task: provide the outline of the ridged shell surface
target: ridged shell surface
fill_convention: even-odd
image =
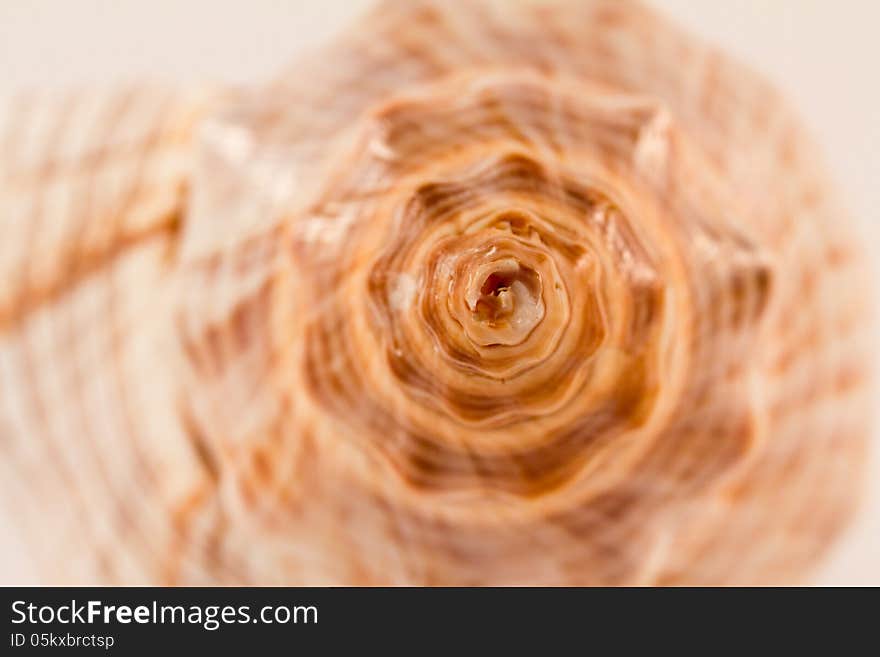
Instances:
[[[269,84],[243,91],[184,93],[144,88],[9,105],[1,119],[0,418],[3,493],[48,582],[287,584],[738,584],[802,582],[844,525],[856,500],[869,425],[870,326],[863,256],[810,142],[779,94],[757,76],[638,4],[627,2],[456,2],[383,2],[335,42],[307,56]]]

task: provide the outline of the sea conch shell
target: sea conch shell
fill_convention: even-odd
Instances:
[[[851,515],[868,433],[870,340],[863,257],[808,139],[776,92],[759,77],[631,2],[444,2],[382,3],[353,29],[264,87],[183,93],[146,87],[52,99],[31,96],[6,107],[0,123],[0,391],[1,492],[46,582],[293,584],[699,584],[799,581]]]

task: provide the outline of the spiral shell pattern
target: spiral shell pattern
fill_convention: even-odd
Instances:
[[[862,258],[806,137],[777,94],[759,78],[633,2],[508,3],[455,1],[384,2],[357,27],[264,87],[215,101],[192,137],[192,162],[172,257],[158,277],[156,351],[174,374],[160,378],[169,394],[143,395],[144,405],[127,409],[134,426],[159,403],[180,438],[151,434],[178,467],[159,476],[168,521],[155,555],[139,562],[151,581],[316,584],[631,584],[790,582],[806,574],[844,524],[852,506],[868,429],[868,339]]]

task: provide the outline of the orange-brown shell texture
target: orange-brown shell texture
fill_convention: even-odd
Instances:
[[[855,502],[868,429],[870,337],[862,256],[808,139],[776,92],[760,78],[637,4],[626,2],[384,2],[348,32],[265,86],[231,93],[177,93],[144,88],[58,99],[26,98],[3,114],[0,270],[1,492],[47,582],[301,584],[649,584],[783,583],[802,580],[844,525]]]

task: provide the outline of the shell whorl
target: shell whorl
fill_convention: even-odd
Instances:
[[[866,311],[862,302],[862,259],[807,139],[785,105],[765,82],[637,4],[613,2],[419,2],[384,2],[355,29],[266,86],[215,103],[192,138],[188,192],[158,291],[155,343],[172,373],[160,380],[167,390],[127,409],[129,424],[141,425],[153,405],[171,406],[176,430],[153,438],[180,465],[160,488],[169,520],[147,578],[176,582],[506,584],[750,583],[795,581],[811,568],[850,513],[867,433]]]

